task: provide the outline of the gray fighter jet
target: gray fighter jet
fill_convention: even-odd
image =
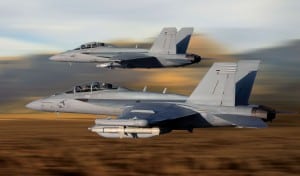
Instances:
[[[187,54],[186,51],[194,28],[183,28],[177,32],[177,29],[172,27],[173,28],[164,28],[159,35],[152,46],[150,50],[138,48],[122,48],[109,44],[97,42],[92,42],[84,44],[77,48],[73,50],[67,51],[50,57],[50,60],[57,61],[70,62],[88,62],[99,63],[96,67],[105,68],[150,68],[173,67],[183,66],[200,62],[201,57],[195,54]]]
[[[118,119],[95,119],[95,126],[88,129],[104,137],[113,138],[145,138],[159,135],[170,132],[173,130],[187,130],[192,132],[194,128],[219,127],[263,128],[267,126],[265,122],[272,121],[276,115],[276,110],[262,105],[249,105],[248,102],[260,61],[251,60],[245,61],[222,63],[214,63],[208,72],[189,97],[173,94],[159,93],[152,93],[144,91],[140,92],[130,90],[109,84],[94,82],[85,86],[76,86],[72,89],[64,93],[58,94],[29,103],[27,107],[35,110],[69,112],[99,114],[118,115]]]
[[[135,91],[109,83],[105,83],[94,81],[94,82],[77,85],[62,93],[58,93],[46,98],[34,101],[26,105],[30,109],[53,112],[65,112],[78,113],[99,114],[116,115],[120,115],[126,107],[137,103],[160,102],[185,102],[187,97],[185,96],[173,94],[147,92],[145,87],[143,91]]]

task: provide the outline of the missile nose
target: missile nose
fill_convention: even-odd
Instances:
[[[28,108],[34,110],[41,110],[41,102],[38,100],[31,102],[27,104],[26,103],[26,108]]]

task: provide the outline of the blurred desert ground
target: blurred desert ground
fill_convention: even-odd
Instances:
[[[206,36],[198,34],[192,37],[189,51],[200,55],[205,58],[219,58],[217,59],[205,59],[199,64],[181,68],[123,70],[119,69],[109,70],[95,68],[95,64],[72,64],[71,68],[67,63],[50,62],[48,58],[50,54],[8,58],[3,56],[0,61],[0,175],[162,175],[290,175],[298,175],[300,171],[300,159],[299,114],[282,114],[266,129],[234,129],[230,128],[198,129],[191,133],[183,131],[176,131],[169,134],[153,138],[133,140],[127,139],[104,139],[86,129],[93,125],[93,120],[104,116],[73,114],[62,114],[37,112],[26,109],[24,105],[32,100],[66,90],[75,84],[95,80],[111,82],[136,90],[141,90],[146,84],[149,91],[162,91],[166,86],[169,92],[189,95],[214,61],[234,61],[238,59],[262,59],[250,102],[254,104],[263,104],[285,111],[300,112],[300,77],[300,39],[269,48],[262,48],[244,53],[234,53]],[[135,46],[138,42],[128,40],[112,41],[119,46]],[[150,47],[150,42],[138,43],[139,47]]]

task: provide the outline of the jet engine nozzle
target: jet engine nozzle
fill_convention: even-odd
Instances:
[[[276,110],[272,108],[262,105],[260,105],[257,107],[252,108],[252,114],[257,117],[262,119],[262,120],[266,122],[271,121],[276,118]]]
[[[201,61],[201,56],[195,54],[187,53],[186,55],[186,59],[187,58],[193,62],[191,63],[197,63]]]

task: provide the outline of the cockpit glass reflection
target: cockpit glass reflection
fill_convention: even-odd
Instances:
[[[110,83],[94,82],[91,83],[79,85],[74,86],[72,90],[69,90],[64,93],[68,93],[67,94],[73,93],[90,92],[101,91],[103,90],[118,89],[118,86],[116,85],[114,85]]]
[[[104,43],[102,42],[91,42],[83,44],[81,46],[73,50],[87,49],[91,48],[104,47],[114,47],[113,45]]]

